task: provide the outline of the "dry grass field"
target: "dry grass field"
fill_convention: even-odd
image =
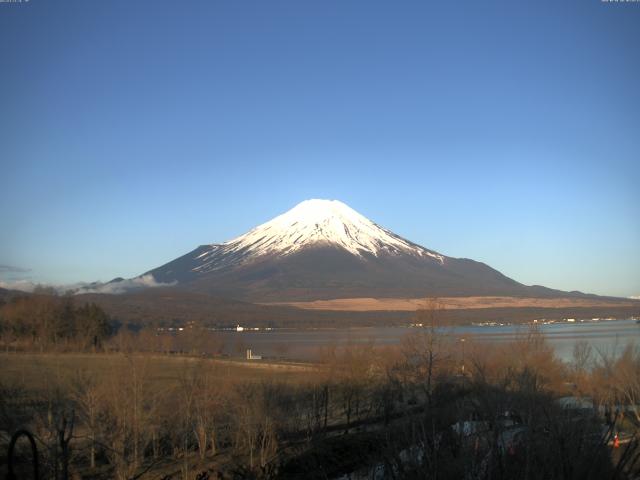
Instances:
[[[136,354],[132,357],[124,354],[54,353],[31,353],[7,354],[0,354],[2,366],[0,374],[0,383],[21,386],[28,389],[40,390],[55,385],[82,374],[89,374],[99,380],[113,372],[127,367],[133,358],[137,364],[144,367],[146,379],[157,388],[171,389],[177,388],[187,372],[201,370],[221,379],[238,380],[244,381],[272,379],[280,381],[300,381],[306,377],[309,366],[293,364],[259,363],[180,356],[155,355],[151,354]]]
[[[568,308],[578,307],[582,308],[605,307],[640,307],[640,302],[632,300],[618,299],[588,298],[531,298],[484,296],[474,296],[470,297],[440,297],[439,300],[443,307],[448,310],[504,308],[526,308],[530,307],[545,308]],[[314,310],[352,311],[356,312],[373,311],[414,311],[424,307],[425,299],[421,298],[346,298],[342,299],[321,300],[302,302],[293,302],[271,303],[267,305],[291,306],[303,309]]]

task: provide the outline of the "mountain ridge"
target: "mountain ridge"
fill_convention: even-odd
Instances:
[[[579,296],[585,294],[551,289],[541,286],[525,286],[483,263],[471,259],[449,257],[412,242],[373,222],[339,201],[314,199],[302,202],[286,212],[227,242],[201,245],[190,252],[144,274],[151,275],[158,283],[174,283],[178,287],[194,292],[226,296],[249,302],[323,300],[335,298],[370,297],[480,296],[521,296],[528,297]]]

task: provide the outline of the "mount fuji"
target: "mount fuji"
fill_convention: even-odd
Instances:
[[[171,284],[186,291],[224,296],[254,302],[304,301],[362,297],[385,298],[439,296],[507,296],[550,297],[575,295],[538,286],[526,286],[511,279],[483,263],[468,259],[449,257],[409,241],[371,221],[339,200],[305,200],[288,211],[236,238],[221,244],[203,245],[164,265],[147,272],[141,276],[151,275],[156,282]]]

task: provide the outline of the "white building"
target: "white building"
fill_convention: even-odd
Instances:
[[[253,355],[251,349],[247,349],[246,354],[246,359],[249,360],[261,360],[263,356],[259,355]]]

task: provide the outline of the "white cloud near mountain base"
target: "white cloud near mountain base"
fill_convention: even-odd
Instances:
[[[88,293],[109,294],[120,294],[139,289],[146,288],[168,287],[176,284],[176,282],[166,283],[157,282],[151,274],[147,274],[139,277],[106,283],[99,282],[89,283],[82,283],[63,285],[51,285],[36,283],[28,280],[6,281],[0,281],[0,288],[15,290],[31,293],[38,287],[53,288],[57,293],[62,294],[69,292],[76,295]]]

